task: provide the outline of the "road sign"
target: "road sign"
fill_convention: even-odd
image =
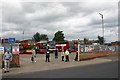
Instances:
[[[19,46],[12,46],[12,53],[15,54],[19,54]]]
[[[4,54],[4,47],[0,47],[0,55]]]
[[[9,38],[9,42],[11,43],[15,43],[16,42],[15,38]]]
[[[53,47],[56,46],[56,45],[55,41],[48,41],[49,46]]]
[[[5,49],[12,49],[9,47],[5,47]]]
[[[82,42],[80,41],[78,41],[78,44],[82,44]]]
[[[47,41],[50,42],[57,42],[55,41]]]

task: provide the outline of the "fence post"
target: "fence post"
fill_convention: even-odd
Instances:
[[[80,61],[80,55],[79,57],[80,51],[80,44],[78,44],[78,61]]]

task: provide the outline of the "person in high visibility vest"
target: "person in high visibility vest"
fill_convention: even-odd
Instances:
[[[62,61],[64,61],[64,59],[65,53],[63,49],[61,52]]]
[[[65,52],[66,60],[65,62],[69,62],[69,52],[68,48]]]

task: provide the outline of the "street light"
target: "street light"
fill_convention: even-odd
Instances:
[[[103,37],[104,39],[104,25],[103,18],[103,14],[99,13],[101,15],[102,21],[102,27]]]
[[[23,34],[23,41],[24,39],[24,30],[22,34]]]

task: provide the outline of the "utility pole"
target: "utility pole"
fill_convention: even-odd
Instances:
[[[24,30],[23,32],[23,41],[24,39]]]
[[[81,42],[78,38],[78,61],[80,61],[80,46]]]
[[[104,37],[104,25],[103,14],[99,13],[101,15],[102,21],[102,27],[103,39]]]
[[[78,62],[80,59],[80,54],[79,56],[80,52],[80,44],[78,44]]]

